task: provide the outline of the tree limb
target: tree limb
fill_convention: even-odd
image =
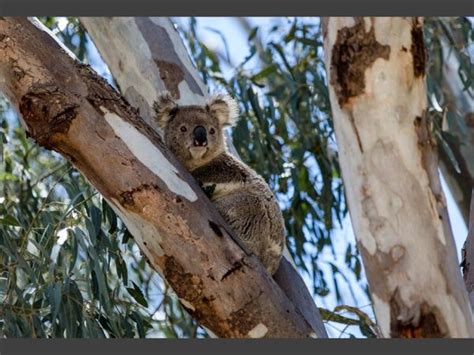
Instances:
[[[421,18],[392,18],[331,18],[323,22],[326,62],[332,111],[340,161],[351,218],[359,249],[362,256],[378,323],[384,337],[469,337],[473,335],[472,315],[459,267],[445,201],[438,172],[437,151],[426,115],[425,52]]]

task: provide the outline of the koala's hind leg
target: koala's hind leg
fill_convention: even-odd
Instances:
[[[284,245],[284,226],[278,206],[273,196],[267,198],[263,195],[257,195],[241,192],[220,197],[214,201],[215,206],[224,219],[231,227],[241,241],[256,255],[271,274],[275,272],[279,265]]]

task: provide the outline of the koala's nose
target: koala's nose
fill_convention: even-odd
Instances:
[[[194,137],[194,146],[198,146],[196,147],[203,146],[203,147],[207,146],[207,136],[206,129],[202,126],[198,126],[194,129],[193,133]]]

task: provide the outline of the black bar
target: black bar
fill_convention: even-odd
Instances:
[[[463,16],[474,15],[474,0],[469,0],[0,0],[0,15],[23,16],[147,16],[361,16]]]
[[[218,339],[199,340],[169,339],[139,340],[135,339],[109,340],[75,339],[65,340],[51,339],[47,340],[1,339],[0,344],[0,355],[45,355],[64,354],[73,355],[96,354],[106,354],[123,355],[127,354],[152,355],[186,354],[201,355],[223,354],[228,355],[276,355],[280,354],[289,355],[329,355],[360,355],[418,355],[422,354],[437,355],[474,355],[474,339],[447,340],[439,339],[424,340],[370,339],[361,340],[349,339],[333,340],[329,339],[313,340],[230,340]]]

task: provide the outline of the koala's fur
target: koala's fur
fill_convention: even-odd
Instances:
[[[197,181],[201,183],[204,191],[210,192],[209,197],[219,212],[247,247],[256,255],[272,275],[278,268],[284,245],[284,221],[276,199],[265,181],[252,169],[229,153],[225,144],[224,127],[231,125],[238,115],[237,103],[227,95],[219,94],[212,97],[205,106],[178,106],[169,92],[163,92],[154,104],[157,122],[163,131],[165,144],[191,173]],[[202,137],[196,140],[197,127],[203,127],[207,134],[207,141],[204,146],[200,146]]]

